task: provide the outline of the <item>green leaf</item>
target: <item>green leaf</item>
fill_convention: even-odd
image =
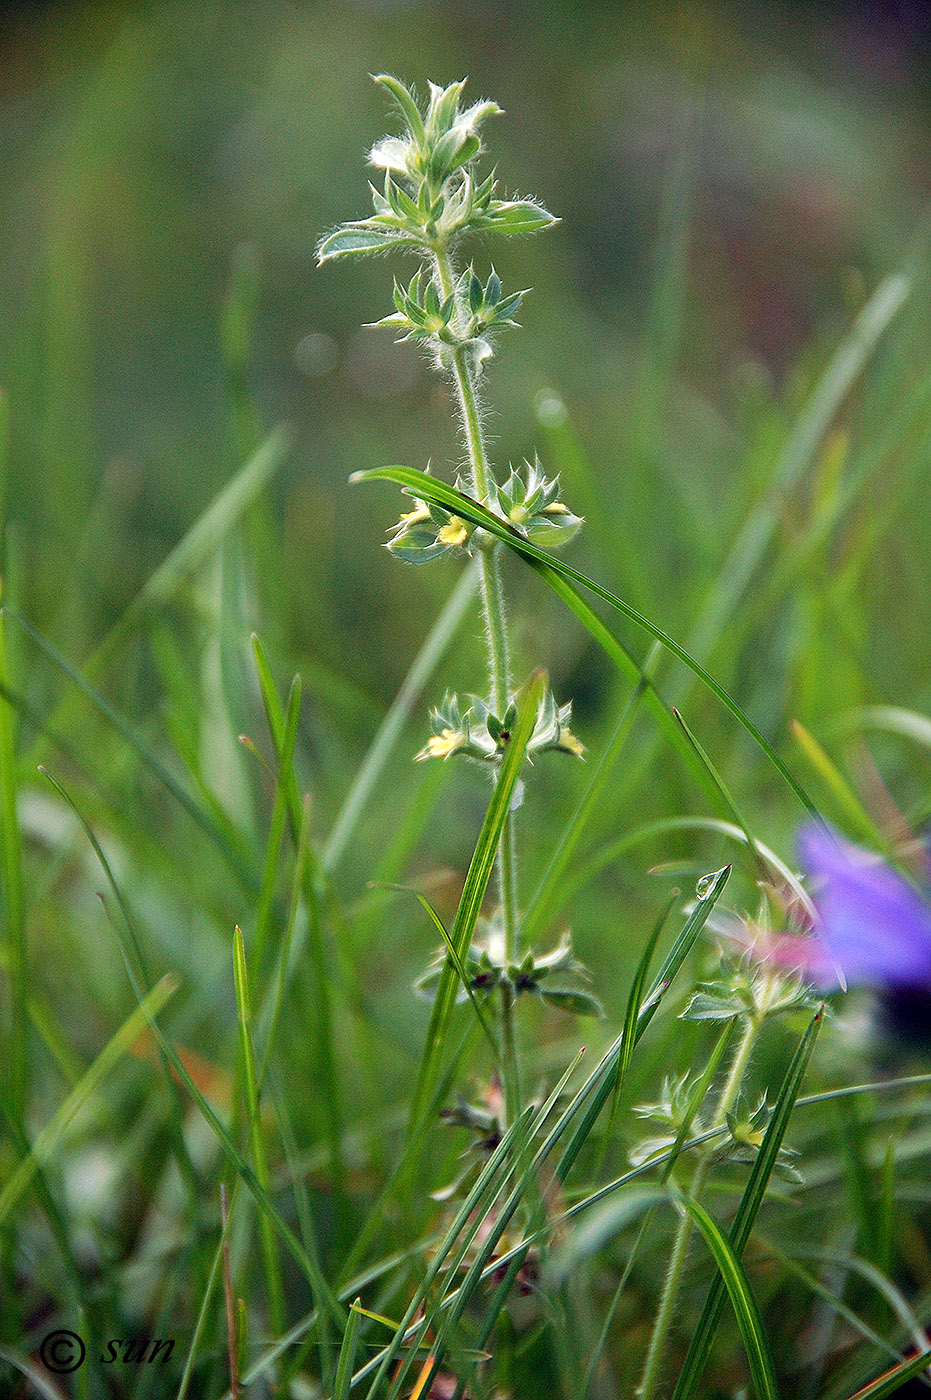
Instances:
[[[361,1307],[361,1298],[356,1298],[349,1309],[349,1313],[339,1355],[333,1395],[333,1400],[349,1400],[352,1375],[357,1346]]]
[[[29,1153],[9,1175],[0,1193],[0,1226],[5,1221],[31,1183],[35,1173],[52,1158],[59,1155],[64,1137],[74,1118],[115,1066],[148,1027],[154,1027],[154,1018],[178,987],[173,976],[166,975],[144,997],[100,1053],[45,1127],[38,1134]]]
[[[705,1209],[696,1201],[687,1199],[682,1203],[698,1226],[710,1249],[731,1300],[743,1340],[756,1391],[761,1400],[778,1400],[778,1396],[772,1359],[759,1311],[737,1253]]]
[[[176,1077],[192,1097],[258,1207],[270,1218],[283,1242],[308,1279],[318,1302],[326,1307],[340,1328],[345,1326],[345,1316],[317,1262],[309,1254],[281,1214],[271,1195],[263,1189],[254,1171],[237,1146],[228,1130],[192,1078],[182,1059],[153,1016],[147,1014],[146,1021],[159,1046],[164,1061],[169,1063]],[[45,775],[75,814],[103,870],[122,917],[122,924],[111,916],[111,923],[118,938],[126,969],[135,995],[141,1007],[146,1006],[146,990],[140,977],[138,945],[126,902],[105,854],[91,827],[74,801],[58,781],[47,773]],[[109,904],[105,903],[106,912],[111,915]]]
[[[496,1063],[501,1059],[498,1046],[484,1010],[475,993],[463,962],[438,912],[429,900],[420,891],[407,886],[395,884],[378,885],[378,887],[413,895],[428,914],[435,927],[440,934],[447,951],[447,955],[454,965],[457,975],[471,1002],[484,1033],[490,1044]],[[437,970],[437,980],[441,975],[441,970]]]
[[[703,897],[697,903],[663,963],[650,991],[640,1007],[632,1045],[626,1028],[610,1047],[592,1074],[579,1091],[571,1108],[578,1105],[591,1093],[591,1099],[557,1165],[556,1174],[561,1182],[565,1180],[612,1090],[616,1090],[616,1075],[622,1054],[629,1056],[646,1029],[682,964],[698,937],[726,883],[731,867],[726,867],[714,876]]]
[[[522,201],[491,201],[487,217],[489,223],[496,231],[509,235],[514,235],[538,231],[560,221],[541,205],[531,200]]]
[[[644,991],[651,961],[660,936],[679,893],[674,891],[668,898],[655,923],[641,955],[627,1000],[620,1052],[615,1073],[615,1085],[604,1149],[606,1154],[613,1135],[620,1107],[621,1093],[635,1048],[639,1019],[644,1000]]]
[[[408,248],[421,246],[420,240],[410,235],[373,227],[361,228],[350,225],[345,225],[322,239],[317,248],[317,266],[341,257],[385,252],[394,247]]]
[[[681,1019],[701,1021],[730,1019],[746,1010],[742,1003],[737,999],[720,998],[704,993],[696,993],[681,1014]]]
[[[410,91],[397,79],[389,74],[373,75],[373,81],[382,86],[390,93],[407,123],[410,132],[418,145],[423,145],[425,132],[421,113]]]
[[[526,559],[563,600],[621,668],[629,673],[631,666],[641,678],[643,673],[623,650],[617,640],[585,602],[574,585],[580,584],[627,617],[662,645],[695,674],[754,739],[809,813],[819,822],[824,820],[814,803],[768,741],[741,707],[709,672],[675,640],[630,604],[577,570],[525,540],[516,530],[470,497],[425,473],[402,466],[390,466],[353,473],[351,481],[390,480],[410,493],[439,505],[500,539]],[[669,713],[669,722],[678,734],[680,727]],[[693,747],[682,736],[689,754]],[[647,695],[655,693],[651,682]]]
[[[852,1395],[848,1400],[883,1400],[897,1393],[904,1382],[931,1367],[931,1350],[912,1357],[887,1371],[875,1380]]]
[[[540,989],[540,995],[544,1001],[563,1011],[578,1015],[600,1017],[604,1017],[604,1008],[596,997],[586,992],[574,989],[554,986],[548,981]]]

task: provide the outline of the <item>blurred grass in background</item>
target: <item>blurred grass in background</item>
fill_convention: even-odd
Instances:
[[[487,378],[497,461],[541,453],[589,524],[571,558],[696,650],[794,762],[789,722],[796,717],[842,760],[835,720],[858,705],[931,706],[928,468],[931,457],[931,327],[927,318],[931,92],[919,9],[893,22],[871,7],[710,5],[686,7],[418,3],[214,3],[8,7],[3,15],[0,374],[9,412],[4,568],[7,600],[79,669],[273,423],[293,424],[292,447],[240,531],[94,666],[90,678],[150,748],[134,748],[15,620],[8,623],[11,687],[20,699],[30,964],[43,1003],[60,1010],[60,1042],[38,1050],[37,1094],[57,1103],[57,1075],[95,1051],[133,1004],[93,892],[102,879],[68,813],[34,771],[40,758],[75,791],[119,870],[155,966],[188,979],[178,1028],[221,1076],[234,1022],[229,935],[251,919],[272,786],[235,737],[243,731],[268,750],[248,634],[260,633],[281,688],[299,670],[305,694],[296,754],[314,839],[325,840],[373,733],[456,578],[453,569],[405,570],[378,548],[399,504],[387,489],[349,488],[350,471],[394,461],[452,476],[459,456],[446,399],[412,349],[360,325],[389,312],[389,267],[313,268],[315,239],[368,203],[361,156],[383,128],[383,104],[367,74],[387,70],[418,84],[469,76],[471,97],[495,96],[508,115],[493,131],[494,155],[510,189],[537,193],[564,221],[549,237],[507,247],[498,266],[506,287],[530,286],[521,334],[504,345]],[[341,1071],[353,1122],[396,1102],[409,1064],[378,1057],[382,1037],[416,1052],[423,1026],[408,989],[434,938],[416,910],[365,894],[368,879],[419,875],[448,910],[480,821],[487,789],[468,771],[410,765],[426,733],[426,705],[448,685],[474,688],[481,666],[477,623],[468,621],[417,707],[335,877],[353,932],[333,956],[347,1001],[371,1019]],[[674,837],[641,846],[614,863],[570,905],[578,946],[615,1015],[633,968],[624,947],[641,941],[666,890],[643,878],[654,859],[722,864],[725,847]],[[520,675],[544,661],[593,755],[605,746],[623,691],[585,635],[511,562]],[[705,796],[642,721],[580,850],[580,860],[639,820],[708,811]],[[713,701],[691,690],[687,717],[764,839],[788,856],[800,811]],[[866,305],[884,278],[907,269],[913,288],[823,432],[801,444],[792,433]],[[526,882],[531,887],[587,776],[567,763],[535,774],[528,800]],[[762,497],[769,512],[756,567],[710,630],[693,632],[747,516]],[[306,1062],[314,1021],[309,1011],[283,1056],[307,1125],[302,1150],[326,1138],[328,1108],[315,1099]],[[927,808],[927,774],[897,739],[872,746],[895,800],[912,816]],[[200,794],[228,839],[225,854],[167,794],[145,752]],[[864,792],[878,791],[863,749],[853,760]],[[125,1084],[115,1110],[130,1130],[135,1092]],[[682,673],[663,673],[670,695],[685,690]],[[811,776],[830,816],[840,811]]]

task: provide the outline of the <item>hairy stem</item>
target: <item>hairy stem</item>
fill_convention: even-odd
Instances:
[[[479,550],[481,569],[481,591],[489,660],[490,705],[494,713],[502,718],[507,708],[511,684],[509,653],[503,593],[499,568],[499,547],[491,541],[488,547]],[[462,427],[468,454],[471,487],[477,500],[487,503],[489,487],[489,466],[472,369],[465,349],[460,345],[454,351],[452,365]],[[498,877],[505,932],[505,952],[509,963],[517,960],[519,952],[514,815],[512,811],[508,816],[498,858]],[[513,999],[508,995],[502,997],[502,1021],[505,1046],[505,1092],[508,1122],[512,1121],[519,1110],[519,1094],[513,1018]],[[455,292],[455,276],[449,253],[445,248],[437,248],[434,255],[438,282],[444,299]]]
[[[635,1393],[639,1400],[652,1400],[658,1380],[666,1342],[672,1323],[693,1229],[692,1216],[684,1213],[677,1228],[663,1289],[652,1332],[640,1383]],[[761,1024],[755,1017],[749,1017],[729,1070],[728,1076],[719,1096],[715,1118],[715,1126],[723,1125],[737,1098]],[[698,1162],[689,1187],[689,1196],[696,1201],[702,1193],[713,1159],[709,1151]]]

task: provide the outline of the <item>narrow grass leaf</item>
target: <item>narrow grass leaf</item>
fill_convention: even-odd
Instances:
[[[271,1189],[260,1104],[260,1093],[252,1031],[252,1014],[246,954],[241,929],[237,926],[234,932],[233,947],[234,978],[247,1115],[254,1167],[259,1184],[266,1193]],[[284,1286],[273,1227],[267,1215],[260,1213],[259,1228],[271,1324],[279,1335],[285,1328]]]
[[[429,900],[419,891],[411,887],[395,884],[381,884],[377,887],[411,895],[416,898],[430,918],[441,937],[460,981],[471,1002],[477,1018],[490,1045],[497,1065],[500,1060],[500,1051],[492,1029],[481,1003],[475,993],[469,976],[458,951],[438,912]]]
[[[349,1400],[352,1376],[357,1347],[359,1324],[361,1310],[361,1298],[357,1297],[351,1305],[339,1354],[332,1400]]]
[[[17,805],[18,781],[15,710],[7,698],[0,699],[0,835],[3,849],[2,856],[3,928],[10,989],[9,1037],[6,1049],[8,1088],[14,1110],[21,1122],[25,1115],[29,1094],[29,1065],[28,956],[23,898],[22,839]],[[11,683],[6,619],[0,614],[0,683],[6,695]],[[6,433],[0,430],[0,457],[5,466],[6,450]],[[3,429],[6,425],[6,395],[0,397],[4,412]]]
[[[260,1184],[253,1170],[234,1142],[229,1132],[193,1079],[175,1048],[152,1017],[147,1017],[146,1021],[174,1074],[191,1096],[260,1209],[270,1217],[281,1239],[308,1279],[317,1299],[325,1304],[340,1330],[345,1326],[345,1316],[325,1277],[282,1216],[268,1192]],[[111,923],[118,938],[131,985],[140,1005],[145,1005],[145,989],[138,970],[140,955],[125,900],[108,861],[92,830],[77,805],[58,781],[46,775],[76,815],[101,865],[122,917],[122,924],[111,916]],[[103,901],[109,915],[109,905]]]
[[[161,759],[135,726],[94,687],[85,678],[49,640],[23,616],[12,609],[4,608],[2,613],[15,622],[91,702],[107,722],[115,729],[197,825],[220,850],[247,890],[254,889],[259,884],[247,854],[230,840],[227,830],[221,828],[211,814],[201,806]]]
[[[709,1214],[697,1201],[688,1199],[682,1203],[697,1225],[710,1249],[730,1298],[742,1336],[753,1381],[760,1400],[777,1400],[778,1395],[770,1350],[758,1308],[738,1255]]]
[[[760,875],[765,883],[771,883],[772,873],[768,867],[756,842],[728,786],[678,709],[674,707],[672,712],[708,773],[720,795],[728,813],[743,835],[749,852],[756,864]]]
[[[674,890],[670,895],[655,923],[641,955],[627,999],[620,1051],[615,1072],[615,1084],[604,1147],[606,1153],[613,1135],[620,1106],[622,1090],[635,1048],[638,1023],[644,1000],[644,990],[655,948],[675,903],[679,897],[679,890]]]
[[[860,836],[889,853],[889,842],[874,822],[850,784],[822,746],[797,718],[792,724],[792,732],[802,752],[812,768],[820,777],[837,801],[841,810]]]
[[[293,833],[296,838],[301,824],[301,801],[293,766],[283,767],[281,761],[284,753],[287,719],[262,642],[257,634],[253,633],[251,639],[257,674],[266,717],[279,765],[279,772],[283,777]]]
[[[290,690],[275,779],[275,792],[255,921],[255,927],[250,964],[252,975],[259,978],[264,967],[265,951],[274,911],[274,902],[278,870],[289,811],[290,791],[295,783],[294,768],[294,754],[300,710],[301,684],[299,676],[295,676]]]
[[[329,874],[338,866],[415,703],[458,629],[476,592],[479,574],[477,562],[466,570],[448,599],[411,666],[392,704],[381,723],[363,760],[334,824],[321,857],[323,868]]]
[[[85,668],[87,675],[97,675],[148,613],[164,608],[176,594],[183,583],[208,561],[232,528],[256,499],[285,460],[292,444],[289,429],[280,426],[271,432],[258,449],[223,488],[149,577],[136,597],[98,647]]]
[[[709,878],[694,908],[666,957],[654,982],[639,1010],[633,1041],[634,1047],[646,1029],[715,906],[730,873],[729,866]],[[591,1099],[581,1120],[577,1125],[556,1169],[560,1181],[564,1182],[593,1127],[605,1102],[614,1089],[616,1068],[625,1045],[625,1031],[608,1050],[591,1077],[579,1091],[570,1109],[592,1090]]]
[[[908,1380],[931,1368],[931,1349],[913,1357],[888,1370],[875,1380],[851,1395],[848,1400],[884,1400],[888,1397],[895,1396]]]

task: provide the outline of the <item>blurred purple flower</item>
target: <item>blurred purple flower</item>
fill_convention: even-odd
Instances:
[[[811,937],[791,939],[793,960],[810,979],[825,987],[835,982],[865,985],[888,991],[931,989],[931,903],[899,873],[876,856],[842,839],[829,828],[809,826],[799,834],[798,849],[818,916]]]

